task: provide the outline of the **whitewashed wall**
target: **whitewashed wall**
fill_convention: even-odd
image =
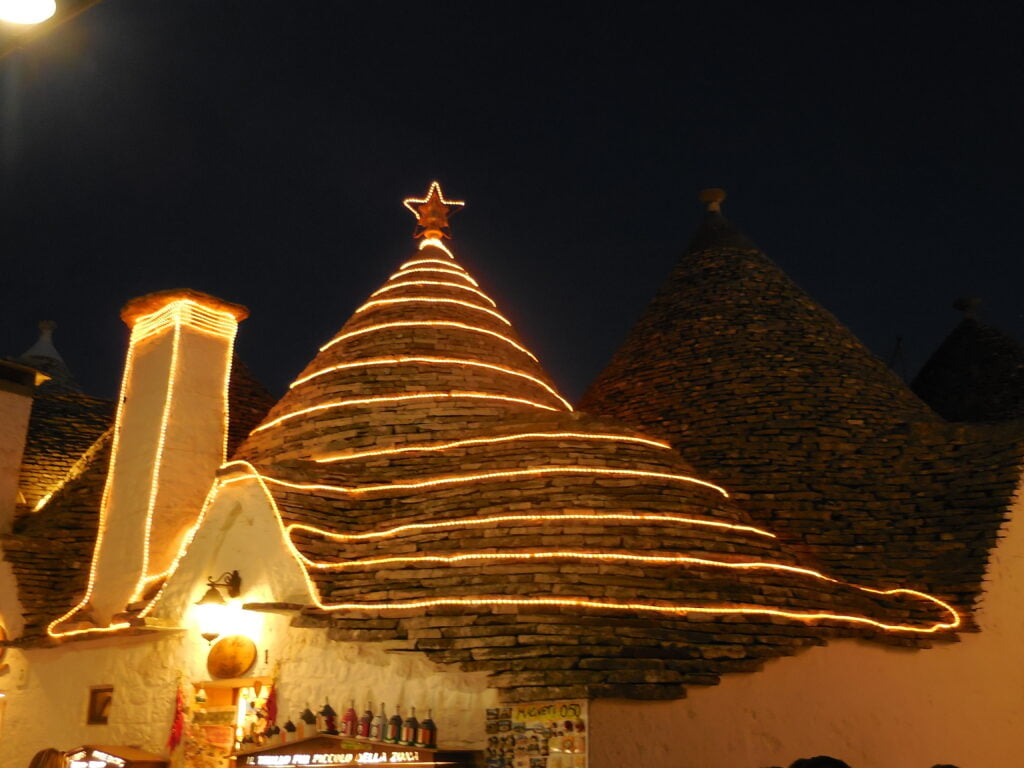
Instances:
[[[67,643],[60,648],[9,652],[11,671],[0,679],[0,691],[7,694],[6,720],[0,733],[0,768],[25,768],[34,752],[49,746],[65,749],[85,743],[127,744],[163,754],[172,718],[178,681],[204,681],[207,644],[200,636],[190,608],[203,592],[205,579],[236,568],[242,573],[244,601],[304,599],[301,572],[282,546],[280,530],[258,486],[247,482],[225,487],[161,599],[159,615],[174,620],[183,630],[132,638],[117,637]],[[486,688],[485,673],[466,674],[436,666],[419,654],[393,652],[381,644],[341,643],[329,640],[323,629],[294,629],[289,624],[291,617],[243,611],[235,604],[229,631],[251,635],[260,651],[257,665],[250,674],[276,677],[282,720],[296,716],[307,704],[319,709],[327,696],[337,710],[354,697],[361,709],[368,700],[387,702],[390,715],[395,704],[433,708],[441,746],[448,748],[480,748],[483,744],[485,707],[496,705],[496,693]],[[113,684],[115,695],[108,726],[85,726],[89,687]]]
[[[1020,736],[1024,731],[1024,508],[1019,499],[988,569],[989,584],[978,618],[983,632],[963,635],[962,642],[921,651],[887,648],[855,641],[842,641],[769,662],[761,672],[726,676],[718,687],[691,688],[685,700],[660,703],[600,701],[591,704],[592,768],[639,766],[646,768],[759,768],[789,765],[795,758],[826,754],[843,759],[854,768],[928,768],[940,762],[968,768],[1011,768],[1024,764]]]

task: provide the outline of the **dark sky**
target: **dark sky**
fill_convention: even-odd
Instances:
[[[437,178],[467,208],[454,219],[454,253],[496,300],[568,395],[576,398],[602,367],[673,265],[699,219],[698,189],[719,185],[730,192],[724,211],[801,285],[886,360],[901,335],[911,375],[959,319],[949,305],[959,294],[983,297],[982,318],[1024,337],[1022,230],[1024,220],[1021,10],[962,3],[954,15],[943,15],[936,3],[541,3],[351,2],[344,0],[106,0],[0,63],[0,354],[18,355],[35,340],[38,319],[58,320],[57,345],[90,394],[115,393],[127,336],[117,314],[125,300],[152,290],[188,286],[248,305],[253,316],[240,327],[239,354],[273,390],[280,391],[411,249],[412,217],[399,203]]]

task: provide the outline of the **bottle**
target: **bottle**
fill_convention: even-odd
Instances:
[[[411,707],[411,711],[409,717],[405,719],[402,728],[400,743],[406,746],[414,746],[417,741],[417,733],[419,728],[419,724],[415,714],[415,707]]]
[[[283,727],[281,735],[281,742],[286,743],[294,741],[298,738],[297,727],[293,721],[290,718]]]
[[[419,725],[415,746],[423,748],[435,749],[437,744],[437,729],[432,717],[432,710],[428,709],[427,716]]]
[[[388,720],[385,711],[385,705],[382,701],[380,713],[372,721],[370,725],[369,736],[370,740],[379,742],[383,741],[386,732]]]
[[[325,699],[325,706],[318,712],[317,724],[319,732],[331,735],[338,735],[337,722],[337,713],[329,703],[329,700]]]
[[[359,718],[355,708],[355,700],[350,700],[350,706],[345,712],[343,716],[340,731],[342,736],[354,737],[356,734]]]
[[[372,710],[372,703],[369,702],[358,723],[355,736],[360,739],[368,739],[370,732],[372,723],[374,718]]]
[[[399,742],[401,735],[403,721],[400,715],[400,708],[396,705],[396,712],[388,721],[385,731],[383,742],[388,743],[395,744]]]

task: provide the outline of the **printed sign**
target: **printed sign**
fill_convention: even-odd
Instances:
[[[587,716],[586,701],[551,701],[538,702],[488,709],[486,722],[487,740],[486,760],[488,768],[587,768]]]

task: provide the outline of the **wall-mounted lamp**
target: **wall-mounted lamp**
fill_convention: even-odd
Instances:
[[[208,577],[208,589],[200,600],[196,602],[198,620],[202,637],[210,644],[220,635],[222,616],[227,604],[219,589],[222,587],[226,589],[229,598],[239,598],[241,591],[241,578],[238,570],[224,572],[216,581],[213,577]]]

